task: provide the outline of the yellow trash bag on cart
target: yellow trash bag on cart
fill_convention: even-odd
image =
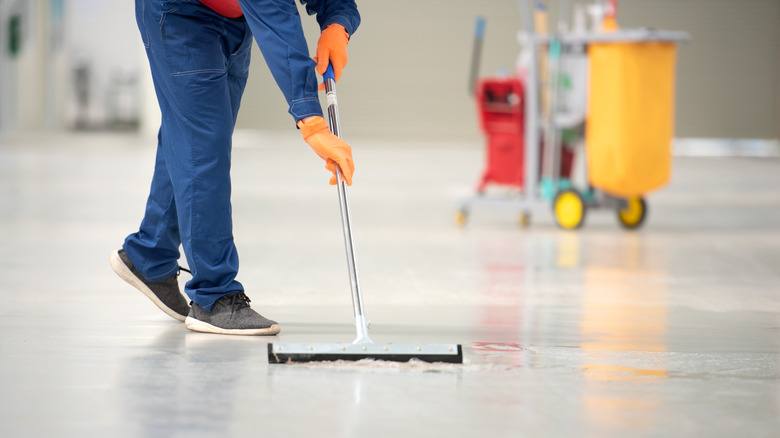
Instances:
[[[672,163],[672,142],[674,126],[674,76],[676,53],[676,44],[669,42],[623,42],[590,44],[588,51],[590,65],[589,82],[588,115],[586,122],[586,150],[590,185],[618,197],[625,198],[639,197],[666,184],[670,180]]]

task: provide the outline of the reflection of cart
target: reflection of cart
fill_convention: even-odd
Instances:
[[[552,206],[556,224],[565,229],[577,229],[583,224],[587,210],[593,208],[611,208],[616,210],[620,224],[629,229],[639,227],[645,218],[647,209],[644,195],[668,182],[671,172],[671,144],[673,127],[674,69],[676,42],[689,38],[684,32],[635,30],[600,33],[564,33],[556,35],[536,35],[528,1],[521,1],[527,49],[530,53],[524,85],[519,79],[494,79],[479,81],[477,96],[481,125],[487,137],[487,168],[479,184],[476,195],[464,200],[456,216],[456,223],[464,224],[472,207],[504,208],[519,215],[521,224],[527,224],[531,214]],[[572,81],[580,83],[583,94],[581,111],[571,108],[572,103],[560,98]],[[488,196],[485,187],[491,183],[518,189],[513,196]],[[545,49],[548,56],[539,58],[540,49]],[[573,75],[570,67],[582,64]]]

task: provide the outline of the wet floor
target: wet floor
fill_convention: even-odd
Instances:
[[[241,262],[240,278],[257,311],[280,322],[283,333],[273,338],[231,337],[190,332],[113,274],[107,256],[140,222],[155,154],[150,140],[133,135],[36,135],[11,138],[0,149],[0,436],[316,436],[320,437],[537,436],[778,436],[780,416],[780,158],[676,158],[671,186],[647,197],[650,213],[645,227],[635,233],[621,230],[612,211],[590,211],[584,228],[576,233],[556,229],[548,212],[533,215],[530,227],[519,227],[514,212],[475,210],[465,228],[455,227],[452,216],[479,176],[483,161],[481,145],[353,141],[357,170],[351,199],[359,272],[374,341],[402,343],[461,343],[464,348],[464,365],[361,363],[354,364],[268,365],[267,342],[350,342],[354,332],[337,197],[320,162],[296,134],[238,132],[233,157],[235,235]]]

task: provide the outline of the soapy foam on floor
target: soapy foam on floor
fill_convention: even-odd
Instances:
[[[363,359],[356,361],[339,360],[335,361],[317,361],[296,363],[292,362],[285,364],[291,366],[319,368],[347,368],[368,369],[397,371],[407,370],[430,371],[448,371],[461,369],[462,365],[449,363],[430,363],[415,359],[405,362],[400,362],[371,359]]]
[[[335,361],[289,362],[285,366],[313,369],[348,370],[356,370],[374,372],[412,372],[433,373],[446,372],[444,373],[465,372],[496,373],[500,374],[518,371],[521,367],[516,365],[503,363],[487,363],[479,361],[474,362],[464,357],[464,364],[444,363],[440,362],[430,363],[414,359],[407,362],[399,362],[370,359],[364,359],[356,361],[339,360]]]

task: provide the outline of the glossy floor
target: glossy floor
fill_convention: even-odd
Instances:
[[[380,364],[268,365],[267,342],[344,342],[353,338],[351,306],[336,195],[321,164],[295,134],[237,133],[233,167],[235,234],[242,266],[239,276],[255,308],[282,324],[282,334],[271,339],[195,334],[162,313],[110,270],[107,256],[140,221],[153,163],[153,142],[131,135],[97,134],[17,137],[0,147],[0,436],[249,436],[378,437],[481,436],[778,436],[780,417],[780,159],[676,159],[673,184],[649,197],[650,217],[638,233],[621,230],[612,211],[590,211],[584,228],[576,233],[557,230],[549,213],[534,215],[530,228],[517,227],[515,212],[476,210],[465,228],[456,228],[452,219],[461,197],[468,195],[483,165],[480,144],[408,144],[355,141],[357,170],[351,197],[360,275],[373,336],[378,342],[462,343],[465,351],[464,365]]]

